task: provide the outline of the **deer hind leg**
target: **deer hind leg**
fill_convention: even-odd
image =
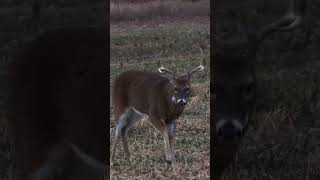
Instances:
[[[112,152],[111,159],[112,163],[114,160],[116,151],[116,147],[119,142],[120,138],[120,133],[121,133],[123,128],[128,124],[128,116],[130,112],[130,108],[126,109],[123,113],[118,116],[119,117],[118,119],[116,128],[115,133],[115,140]]]
[[[121,132],[122,134],[122,141],[125,155],[126,159],[130,161],[130,155],[128,145],[128,131],[142,118],[143,114],[132,108],[131,108],[127,118],[128,119],[127,123],[124,128],[123,128]]]

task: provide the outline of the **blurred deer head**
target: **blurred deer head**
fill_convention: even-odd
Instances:
[[[304,15],[305,17],[306,2],[303,0],[291,0],[287,13],[282,17],[272,23],[267,25],[256,31],[249,31],[247,27],[239,23],[238,26],[242,37],[236,40],[228,41],[217,38],[216,43],[214,67],[214,83],[212,88],[214,96],[214,118],[215,130],[214,134],[215,152],[215,169],[217,174],[221,173],[233,158],[241,138],[245,132],[249,124],[255,103],[256,95],[256,79],[254,66],[256,61],[256,54],[262,41],[274,32],[291,30],[301,25]]]

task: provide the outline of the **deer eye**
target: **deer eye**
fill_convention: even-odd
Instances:
[[[174,88],[174,92],[177,93],[178,92],[178,88]]]
[[[189,92],[191,90],[189,88],[185,88],[184,90],[185,92]]]

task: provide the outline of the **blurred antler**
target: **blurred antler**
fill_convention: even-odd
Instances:
[[[189,73],[187,73],[190,77],[193,73],[202,71],[205,67],[205,60],[203,52],[201,48],[199,46],[199,48],[201,52],[201,58],[202,60],[199,66],[187,72]]]
[[[266,37],[274,32],[281,30],[289,30],[293,29],[297,27],[301,24],[304,17],[306,13],[306,0],[291,0],[290,3],[289,7],[286,14],[278,20],[274,22],[263,27],[261,30],[257,35],[257,41],[259,42],[263,41]]]
[[[159,57],[158,60],[159,58],[158,63],[158,72],[163,73],[167,73],[174,77],[175,77],[175,73],[174,73],[168,69],[164,67],[161,63],[161,61]],[[162,51],[159,53],[162,54]]]
[[[176,73],[174,73],[168,69],[164,67],[161,65],[161,61],[159,59],[158,61],[158,71],[161,73],[167,73],[173,76],[174,78],[175,74]]]

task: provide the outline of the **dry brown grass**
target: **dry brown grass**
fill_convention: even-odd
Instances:
[[[156,1],[151,1],[139,3],[134,3],[126,1],[122,2],[123,1],[117,2],[110,2],[110,16],[111,22],[125,21],[132,20],[146,20],[153,19],[161,17],[180,18],[188,18],[198,16],[209,16],[210,10],[209,11],[210,1],[208,0],[204,0],[192,2],[193,1],[186,1],[180,0],[168,1],[154,0]]]

